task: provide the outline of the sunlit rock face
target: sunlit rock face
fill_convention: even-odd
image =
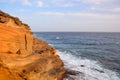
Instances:
[[[17,54],[21,54],[28,55],[32,53],[33,39],[33,35],[31,34],[29,26],[23,23],[17,18],[15,18],[7,14],[2,12],[1,10],[0,12],[0,47],[1,45],[0,52],[3,53],[8,53]]]
[[[64,66],[63,63],[60,58],[56,53],[56,49],[55,49],[47,44],[47,43],[39,39],[35,38],[32,34],[28,25],[21,22],[18,18],[10,16],[10,15],[0,11],[0,80],[62,80],[65,74],[65,71],[63,67]]]

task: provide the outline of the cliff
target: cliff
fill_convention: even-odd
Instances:
[[[62,80],[63,76],[64,76],[65,72],[63,65],[63,63],[60,58],[56,53],[56,49],[50,46],[45,42],[39,39],[35,38],[30,30],[30,27],[26,24],[25,24],[16,17],[13,17],[8,14],[1,11],[0,12],[0,80]]]

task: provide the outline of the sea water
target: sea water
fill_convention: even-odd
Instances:
[[[68,76],[72,78],[66,78],[63,80],[120,80],[120,33],[98,33],[92,32],[94,33],[88,32],[40,32],[42,33],[36,32],[38,33],[34,33],[35,36],[44,40],[49,43],[49,44],[57,49],[57,52],[60,56],[64,63],[65,70],[66,69],[73,70],[82,73],[82,77],[81,74],[71,75]]]

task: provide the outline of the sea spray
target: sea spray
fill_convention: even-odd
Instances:
[[[65,66],[63,66],[67,69],[75,71],[82,73],[83,73],[82,77],[81,74],[71,75],[68,76],[70,77],[63,79],[66,80],[72,80],[72,79],[77,80],[120,80],[120,79],[117,75],[117,73],[107,69],[103,68],[100,63],[97,62],[97,61],[86,59],[80,58],[82,57],[77,57],[69,53],[68,54],[65,50],[64,52],[58,51],[58,53],[62,59],[64,63]],[[71,76],[71,79],[70,78]]]

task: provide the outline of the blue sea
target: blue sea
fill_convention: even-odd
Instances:
[[[72,75],[68,75],[73,78],[69,79],[71,78],[66,78],[63,80],[120,80],[120,33],[116,33],[94,32],[35,32],[34,35],[38,38],[40,38],[48,43],[52,46],[56,48],[57,50],[58,56],[59,54],[64,63],[64,67],[67,69],[77,71],[83,73],[83,75],[81,78],[81,74]]]

